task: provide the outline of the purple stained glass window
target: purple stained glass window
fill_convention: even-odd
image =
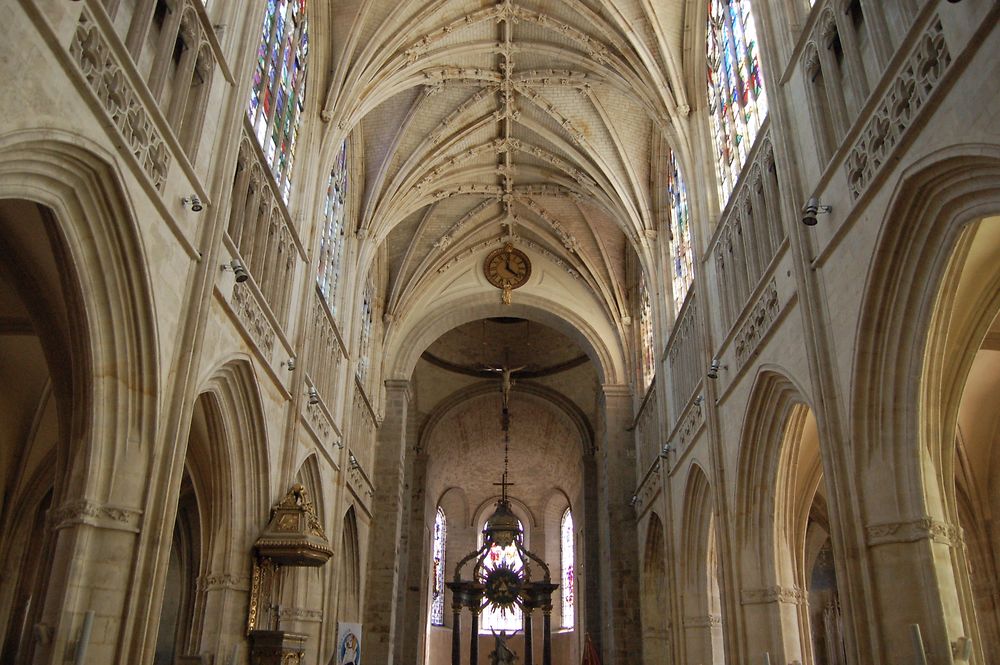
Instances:
[[[573,519],[571,511],[568,507],[562,517],[560,527],[561,581],[561,611],[562,627],[571,630],[574,626],[575,586],[575,568],[574,564],[575,548]]]
[[[444,626],[445,559],[447,532],[447,521],[443,510],[439,507],[437,511],[434,528],[432,550],[432,560],[431,583],[432,594],[431,611],[431,624],[437,626]]]
[[[372,331],[374,319],[373,301],[374,293],[374,285],[370,279],[366,285],[363,296],[362,309],[362,325],[359,343],[359,357],[356,374],[362,385],[366,387],[371,363],[371,351]]]
[[[686,187],[678,166],[674,152],[670,151],[667,169],[667,194],[669,201],[670,227],[670,251],[672,291],[675,312],[679,311],[685,299],[694,277],[693,255],[689,214]]]
[[[652,312],[651,302],[644,274],[641,273],[638,288],[639,298],[639,321],[641,364],[643,387],[647,388],[652,381],[655,374],[655,349]]]
[[[324,218],[319,251],[320,255],[317,276],[317,284],[333,315],[337,316],[337,299],[340,282],[345,244],[348,179],[347,164],[347,140],[342,145],[335,163],[330,173],[323,214]]]
[[[303,108],[305,89],[305,68],[308,52],[308,42],[305,0],[268,0],[261,31],[247,114],[255,135],[262,148],[282,196],[287,203],[289,197],[296,139]]]
[[[756,32],[750,0],[709,0],[707,36],[707,81],[711,131],[715,148],[720,202],[725,207],[759,129],[767,114],[767,103],[760,66]]]

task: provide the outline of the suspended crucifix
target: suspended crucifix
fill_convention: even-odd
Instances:
[[[509,481],[510,392],[514,384],[512,374],[524,368],[491,368],[500,373],[503,404],[501,409],[504,453],[503,469],[500,482],[501,496],[484,528],[482,545],[462,559],[456,566],[453,581],[446,584],[453,594],[452,665],[461,665],[461,615],[464,608],[471,612],[470,665],[478,665],[479,627],[480,614],[488,608],[502,615],[520,610],[524,617],[525,663],[533,665],[532,611],[539,608],[543,614],[543,650],[542,665],[551,665],[551,597],[558,584],[552,583],[549,568],[543,560],[525,548],[523,528],[511,509],[508,488],[514,484]],[[507,634],[501,633],[497,638],[497,647],[491,655],[494,665],[507,664],[510,660],[498,660],[510,653],[506,646]],[[513,547],[518,556],[487,565],[487,560],[494,547],[502,549]],[[534,565],[541,569],[543,578],[534,582],[532,575]],[[463,569],[471,562],[471,576],[467,580],[462,577]]]

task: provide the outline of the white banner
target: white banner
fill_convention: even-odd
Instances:
[[[338,632],[334,657],[334,661],[335,665],[361,665],[361,654],[362,624],[338,622]]]

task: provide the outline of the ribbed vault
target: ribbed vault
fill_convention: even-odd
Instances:
[[[385,313],[392,316],[448,263],[512,237],[589,285],[612,319],[626,310],[622,288],[627,254],[639,250],[645,230],[656,228],[651,150],[671,129],[671,116],[677,107],[665,35],[659,27],[684,3],[611,2],[571,0],[450,0],[386,2],[375,0],[339,7],[340,26],[349,15],[350,32],[334,31],[342,39],[322,113],[332,136],[358,130],[366,170],[357,226],[376,245],[385,244],[388,274]]]

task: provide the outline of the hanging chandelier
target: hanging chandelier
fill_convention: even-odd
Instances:
[[[493,513],[484,525],[482,545],[459,561],[452,581],[446,584],[453,594],[452,665],[461,665],[461,616],[464,609],[471,613],[470,665],[478,665],[479,617],[488,608],[503,615],[522,611],[524,619],[525,665],[533,665],[532,611],[538,609],[543,614],[543,644],[542,665],[551,665],[551,595],[559,585],[551,582],[550,570],[542,559],[524,547],[524,533],[520,522],[511,509],[508,493],[509,481],[509,393],[513,382],[506,380],[502,382],[503,399],[502,418],[504,461],[501,479],[501,496]],[[502,630],[499,635],[494,632],[496,648],[493,654],[493,663],[512,663],[512,653],[506,645],[507,634]],[[487,561],[494,547],[501,549],[513,548],[517,555],[495,562]],[[471,575],[463,580],[463,571],[468,565]],[[537,569],[541,569],[541,579],[533,579]]]

